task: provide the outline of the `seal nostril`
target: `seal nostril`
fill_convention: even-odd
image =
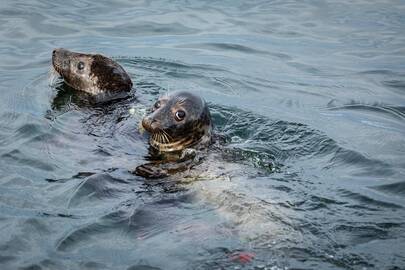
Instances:
[[[142,121],[142,125],[145,129],[149,129],[151,125],[151,122],[149,118],[145,117]]]
[[[149,117],[145,117],[142,121],[142,125],[147,131],[152,132],[156,129],[156,125],[160,124],[159,123],[159,121],[155,119]]]

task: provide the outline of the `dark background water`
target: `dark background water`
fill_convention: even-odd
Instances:
[[[1,0],[0,8],[0,269],[253,269],[405,269],[405,1],[43,1],[15,1]],[[201,95],[209,102],[217,132],[225,135],[229,142],[209,155],[200,167],[187,174],[176,175],[164,183],[147,181],[127,171],[144,162],[147,151],[147,137],[138,132],[138,123],[144,109],[160,95],[173,90],[187,90]],[[130,74],[134,82],[134,91],[129,99],[102,105],[88,105],[78,94],[61,83],[49,84],[51,51],[57,46],[79,51],[101,53],[115,58]],[[233,256],[241,251],[255,254],[254,260],[244,265]]]

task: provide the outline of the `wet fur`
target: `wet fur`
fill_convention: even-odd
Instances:
[[[153,108],[151,113],[144,118],[142,122],[144,128],[151,133],[150,143],[152,147],[162,152],[182,151],[185,148],[194,147],[201,143],[206,143],[210,141],[212,128],[210,113],[205,101],[199,97],[187,92],[176,92],[168,96],[161,97],[159,101],[164,104],[158,109]],[[186,118],[183,122],[174,120],[174,115],[178,110],[182,110],[186,112]]]
[[[199,97],[187,92],[175,92],[168,96],[161,97],[159,100],[163,103],[159,108],[152,108],[151,113],[144,118],[142,122],[144,128],[151,134],[150,139],[150,157],[147,158],[152,161],[137,167],[133,173],[148,178],[162,178],[174,173],[180,172],[188,169],[199,163],[202,159],[199,153],[210,145],[212,141],[212,124],[209,110],[207,104]],[[175,112],[179,109],[184,110],[188,117],[183,120],[185,122],[173,120]]]
[[[131,90],[133,85],[129,76],[119,64],[109,58],[99,54],[87,54],[74,52],[64,49],[54,49],[52,56],[52,63],[54,68],[69,86],[77,90],[83,91],[93,95],[113,96],[118,92],[127,92]],[[80,61],[84,64],[84,69],[79,70],[77,66]]]

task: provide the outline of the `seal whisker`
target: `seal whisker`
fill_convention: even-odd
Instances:
[[[162,107],[166,107],[172,110],[179,110],[179,106],[188,117],[182,118],[183,119],[176,118],[171,113],[167,113],[167,110],[155,110],[150,112],[149,121],[153,120],[154,125],[145,126],[146,130],[151,133],[150,142],[151,146],[160,152],[173,152],[192,147],[203,147],[209,144],[212,140],[206,139],[211,137],[211,130],[212,128],[209,111],[206,103],[199,97],[187,92],[176,92],[165,97],[164,96],[165,102],[161,103],[159,108]],[[230,116],[226,125],[229,125],[232,120],[233,116],[229,115]],[[171,121],[176,121],[175,124],[171,124]]]
[[[166,143],[170,143],[169,135],[167,133],[167,131],[166,133],[163,129],[162,132],[163,130],[163,134],[166,140]]]
[[[159,143],[163,143],[163,137],[161,132],[159,132],[158,135],[159,139]]]
[[[159,134],[158,133],[154,133],[152,137],[153,140],[159,143]]]
[[[170,141],[174,139],[164,130],[161,131],[167,136],[168,140],[169,143]]]
[[[166,143],[166,139],[164,135],[165,134],[161,132],[160,134],[162,139],[162,143],[165,144]]]
[[[168,134],[166,132],[165,135],[167,139],[167,143],[170,143],[171,140]]]
[[[159,134],[159,135],[161,139],[161,143],[165,143],[165,140],[164,135],[160,129]]]

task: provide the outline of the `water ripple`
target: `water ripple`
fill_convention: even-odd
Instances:
[[[350,1],[328,2],[294,1],[125,1],[76,1],[5,1],[0,6],[0,90],[2,101],[0,108],[0,263],[4,269],[246,269],[400,269],[405,264],[404,249],[404,130],[404,4],[399,1]],[[158,96],[174,90],[188,90],[208,100],[219,142],[212,147],[202,163],[190,170],[159,181],[147,181],[128,172],[144,161],[148,153],[147,136],[138,131],[139,121]],[[134,88],[128,97],[118,101],[96,104],[58,79],[49,84],[48,75],[52,51],[56,46],[87,52],[99,52],[114,58],[127,70],[134,82]],[[243,265],[239,258],[244,254],[253,261]]]

